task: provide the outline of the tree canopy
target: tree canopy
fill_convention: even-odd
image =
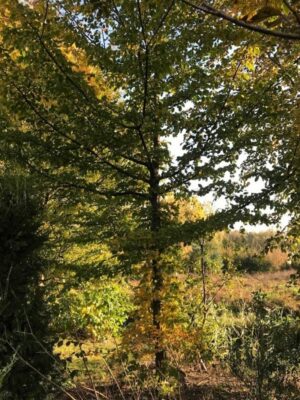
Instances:
[[[297,22],[297,5],[283,8],[276,1],[264,18],[265,7],[254,2],[249,7],[235,1],[233,25],[221,22],[210,14],[229,20],[212,6],[205,3],[198,5],[185,1],[91,1],[61,0],[24,2],[1,0],[1,62],[1,158],[21,165],[30,173],[43,178],[44,185],[49,187],[69,205],[77,203],[86,214],[75,223],[74,229],[92,224],[99,240],[109,242],[110,249],[128,269],[138,266],[145,296],[140,296],[143,319],[149,321],[144,343],[148,352],[154,354],[158,371],[162,368],[166,355],[164,334],[167,322],[163,317],[167,302],[166,292],[170,267],[184,238],[185,244],[227,227],[237,221],[254,222],[274,220],[288,210],[298,216],[299,188],[298,59],[299,44],[294,40],[282,46],[274,36],[298,39],[298,33],[281,31],[282,35],[272,34],[264,42],[259,35],[235,27],[242,24],[262,33],[266,28],[254,29],[252,23],[259,20],[268,27],[270,20],[285,30],[286,18]],[[177,203],[164,201],[170,194],[181,200],[193,194],[203,196],[210,192],[227,198],[228,204],[226,209],[207,216],[199,214],[195,219],[174,218],[180,211]],[[174,137],[182,142],[181,154],[173,158],[168,144]],[[248,193],[249,182],[259,179],[266,183],[261,193]],[[268,206],[277,212],[271,214],[264,212]],[[99,212],[91,213],[95,206]]]

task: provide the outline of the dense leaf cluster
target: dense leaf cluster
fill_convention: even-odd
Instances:
[[[57,362],[52,354],[53,339],[49,330],[50,318],[49,311],[44,300],[44,286],[41,279],[45,266],[45,261],[38,255],[45,238],[40,234],[41,223],[39,205],[29,193],[24,178],[13,177],[9,179],[1,177],[0,190],[0,256],[1,260],[0,279],[0,391],[4,398],[16,400],[23,398],[37,400],[46,396],[48,390],[53,390],[49,380],[54,377],[53,367]]]

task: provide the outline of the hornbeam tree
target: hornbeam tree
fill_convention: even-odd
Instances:
[[[0,62],[1,96],[1,156],[11,158],[43,178],[45,183],[65,191],[71,202],[75,192],[80,194],[83,202],[90,198],[126,214],[129,210],[133,222],[128,228],[111,226],[109,217],[99,229],[105,231],[112,247],[125,265],[139,266],[142,281],[149,279],[148,305],[138,319],[150,321],[143,344],[148,345],[148,352],[154,356],[156,369],[161,371],[166,357],[164,309],[167,305],[164,296],[169,266],[168,255],[183,241],[187,243],[200,236],[221,229],[238,220],[258,221],[264,218],[248,206],[262,198],[261,194],[244,196],[248,180],[237,182],[234,178],[239,166],[243,145],[251,146],[250,127],[262,130],[272,122],[278,108],[278,102],[289,104],[284,91],[284,79],[280,73],[265,74],[262,65],[268,54],[260,54],[253,39],[242,34],[232,25],[225,26],[204,15],[199,23],[196,10],[183,2],[172,0],[118,0],[114,1],[76,0],[23,1],[1,0]],[[203,196],[212,190],[219,196],[226,195],[231,202],[227,209],[207,218],[181,222],[175,217],[177,207],[163,200],[171,193],[178,199],[194,193]],[[183,143],[177,157],[171,157],[168,143],[175,138]],[[274,54],[276,41],[269,46],[267,53]]]

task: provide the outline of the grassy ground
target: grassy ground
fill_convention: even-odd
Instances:
[[[228,304],[244,301],[244,302],[250,302],[253,292],[261,290],[267,294],[267,297],[270,302],[295,311],[300,311],[300,294],[299,287],[290,284],[291,275],[295,274],[295,270],[284,270],[279,271],[251,274],[243,274],[232,278],[224,288],[217,294],[216,301],[221,301]]]

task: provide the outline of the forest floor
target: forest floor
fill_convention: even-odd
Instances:
[[[223,368],[217,366],[208,368],[208,371],[194,371],[196,370],[187,371],[186,378],[186,384],[176,396],[164,397],[164,400],[249,400],[248,392],[244,385]],[[157,398],[154,393],[147,394],[143,394],[135,392],[119,390],[117,385],[108,385],[98,389],[98,399],[115,400],[156,400]],[[92,389],[85,386],[79,387],[71,391],[72,395],[77,399],[91,400],[96,399],[96,395],[94,394]],[[64,396],[63,400],[69,399]]]
[[[208,367],[208,371],[191,371],[187,372],[187,387],[182,397],[182,400],[246,400],[248,391],[246,389],[243,384],[230,374],[230,373],[220,366],[216,366],[214,367]]]

